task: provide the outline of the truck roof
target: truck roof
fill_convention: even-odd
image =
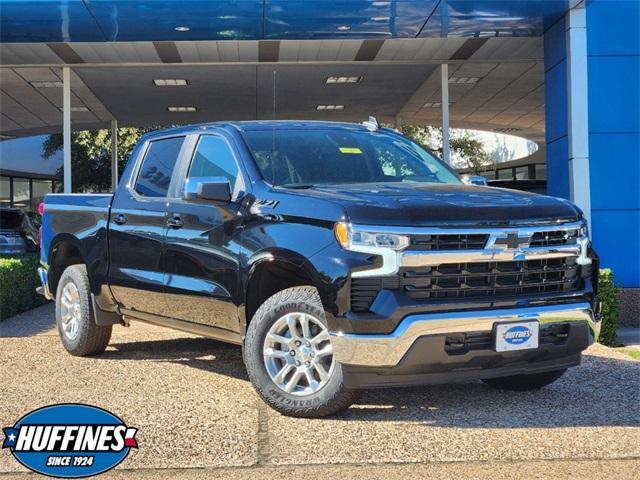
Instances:
[[[179,134],[185,134],[196,131],[205,131],[217,128],[226,127],[232,127],[244,131],[289,129],[344,129],[366,131],[367,129],[364,125],[357,123],[322,121],[292,120],[258,120],[254,121],[229,121],[194,124],[177,127],[155,130],[144,135],[145,139],[156,135]]]

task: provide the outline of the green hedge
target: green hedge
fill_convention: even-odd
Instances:
[[[614,282],[614,275],[610,269],[601,269],[599,273],[599,289],[600,299],[602,303],[602,323],[599,338],[599,342],[605,345],[613,346],[617,346],[616,337],[619,323],[618,300],[617,296],[618,289]]]
[[[39,265],[39,259],[37,255],[26,255],[24,256],[0,258],[0,320],[2,320],[45,303],[45,299],[34,291],[40,284],[37,273],[37,269]]]

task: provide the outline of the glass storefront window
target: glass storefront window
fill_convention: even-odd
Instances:
[[[536,164],[535,167],[535,178],[537,179],[541,179],[546,180],[547,174],[546,170],[546,165],[542,164]]]
[[[29,202],[30,198],[29,185],[29,180],[21,178],[13,178],[13,207],[23,209],[28,209],[30,205]]]
[[[38,204],[43,201],[46,194],[52,193],[52,180],[32,180],[32,187],[31,210],[37,212]]]
[[[519,180],[529,179],[529,170],[528,166],[523,166],[521,167],[516,167],[515,172],[515,178]]]
[[[497,171],[497,178],[500,179],[512,179],[513,177],[513,173],[511,168],[507,168],[509,169],[502,169]]]
[[[10,195],[10,178],[6,177],[0,177],[0,207],[9,207],[11,202]]]

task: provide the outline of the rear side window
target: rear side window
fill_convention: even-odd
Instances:
[[[188,174],[189,178],[200,177],[223,177],[228,179],[233,191],[238,175],[238,167],[236,163],[232,152],[229,146],[223,138],[212,135],[203,135],[200,139]]]
[[[151,142],[144,159],[134,189],[139,195],[147,197],[166,197],[178,156],[185,137],[174,137]]]

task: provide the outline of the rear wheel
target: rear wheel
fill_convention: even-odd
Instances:
[[[244,349],[245,362],[250,379],[258,393],[268,405],[285,415],[312,418],[327,416],[347,408],[359,397],[359,391],[344,388],[341,365],[335,360],[322,306],[317,289],[307,286],[286,289],[270,297],[257,311],[248,327]]]
[[[97,326],[92,310],[89,282],[85,265],[73,265],[66,268],[62,275],[58,284],[56,296],[56,321],[60,337],[64,348],[74,356],[88,356],[101,353],[106,349],[111,336],[112,326]]]
[[[487,379],[482,379],[483,382],[492,387],[506,390],[519,391],[536,390],[552,383],[562,376],[567,371],[565,369],[551,371],[534,374],[526,374]]]

